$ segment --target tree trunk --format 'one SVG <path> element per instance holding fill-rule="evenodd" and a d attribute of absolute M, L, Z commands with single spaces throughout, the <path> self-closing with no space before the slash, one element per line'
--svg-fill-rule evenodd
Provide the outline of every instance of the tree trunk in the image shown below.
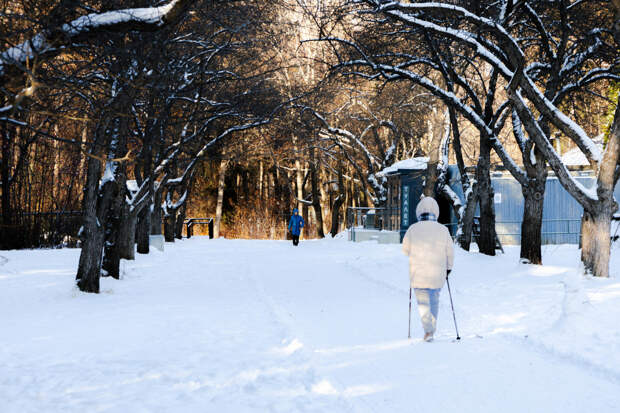
<path fill-rule="evenodd" d="M 104 253 L 102 267 L 102 275 L 106 276 L 110 276 L 116 279 L 120 279 L 120 255 L 118 247 L 121 221 L 121 215 L 125 196 L 125 192 L 121 190 L 125 183 L 115 182 L 109 210 L 107 212 L 107 218 L 105 224 L 105 234 Z M 122 179 L 123 174 L 117 174 L 115 179 Z"/>
<path fill-rule="evenodd" d="M 221 223 L 223 205 L 223 201 L 225 186 L 225 179 L 227 167 L 228 164 L 226 160 L 221 160 L 219 166 L 218 187 L 216 207 L 216 212 L 214 226 L 214 238 L 216 239 L 220 237 Z"/>
<path fill-rule="evenodd" d="M 342 206 L 346 200 L 346 187 L 345 185 L 342 167 L 343 166 L 339 165 L 338 174 L 338 189 L 339 193 L 334 202 L 331 208 L 332 217 L 330 234 L 333 238 L 338 234 L 340 227 L 340 210 Z"/>
<path fill-rule="evenodd" d="M 154 191 L 153 207 L 151 211 L 151 217 L 150 222 L 151 226 L 150 233 L 152 235 L 162 235 L 162 195 L 161 197 L 162 191 L 160 188 L 159 190 Z M 163 181 L 160 185 L 164 185 Z"/>
<path fill-rule="evenodd" d="M 102 213 L 107 215 L 104 224 L 105 232 L 104 254 L 102 267 L 104 274 L 111 276 L 116 279 L 120 279 L 120 263 L 119 242 L 120 228 L 125 201 L 127 188 L 126 179 L 126 164 L 123 162 L 113 162 L 109 165 L 113 172 L 113 190 L 112 199 L 108 210 Z M 114 133 L 110 151 L 111 158 L 113 157 L 117 158 L 125 154 L 127 147 L 127 138 L 128 130 L 127 117 L 113 119 Z M 127 95 L 122 94 L 119 100 L 120 106 L 127 104 Z"/>
<path fill-rule="evenodd" d="M 522 187 L 522 191 L 524 198 L 524 210 L 521 228 L 521 238 L 520 257 L 522 262 L 539 265 L 542 264 L 541 247 L 542 242 L 541 237 L 544 197 L 544 183 L 542 189 L 530 186 L 526 187 Z M 531 186 L 535 183 L 530 181 Z"/>
<path fill-rule="evenodd" d="M 466 188 L 465 195 L 465 204 L 463 208 L 463 212 L 457 233 L 457 240 L 461 248 L 469 252 L 472 236 L 473 224 L 477 203 L 477 183 L 473 182 L 469 188 Z"/>
<path fill-rule="evenodd" d="M 152 204 L 148 203 L 140 212 L 137 217 L 136 234 L 137 247 L 136 249 L 138 253 L 143 254 L 148 254 L 150 245 L 149 244 L 149 238 L 151 231 L 151 210 Z"/>
<path fill-rule="evenodd" d="M 309 208 L 304 208 L 303 211 L 302 217 L 304 220 L 305 224 L 303 229 L 301 235 L 304 239 L 310 238 L 310 230 L 313 225 L 311 221 L 310 223 L 309 216 Z"/>
<path fill-rule="evenodd" d="M 529 161 L 523 162 L 526 166 L 526 172 L 528 177 L 527 186 L 522 186 L 522 191 L 524 198 L 524 210 L 521 231 L 521 238 L 520 257 L 523 262 L 540 265 L 542 262 L 542 255 L 541 251 L 542 241 L 542 226 L 544 199 L 547 175 L 546 162 L 543 155 L 536 149 L 536 164 L 532 165 Z"/>
<path fill-rule="evenodd" d="M 175 223 L 176 211 L 172 210 L 167 212 L 164 217 L 164 238 L 166 242 L 174 242 L 175 238 Z"/>
<path fill-rule="evenodd" d="M 2 138 L 2 160 L 1 164 L 2 196 L 2 229 L 0 237 L 0 249 L 10 249 L 13 230 L 12 225 L 12 215 L 13 215 L 10 202 L 11 191 L 10 166 L 10 140 L 8 135 L 9 131 L 7 126 L 4 122 L 0 122 L 0 134 Z"/>
<path fill-rule="evenodd" d="M 581 228 L 582 240 L 582 247 L 581 258 L 586 273 L 598 277 L 609 277 L 609 263 L 611 242 L 610 240 L 611 210 L 602 206 L 594 211 L 584 211 Z"/>
<path fill-rule="evenodd" d="M 166 194 L 166 199 L 164 209 L 164 236 L 165 242 L 174 242 L 175 238 L 175 234 L 177 209 L 173 207 L 174 204 L 172 200 L 175 191 L 176 191 L 175 187 L 171 187 Z"/>
<path fill-rule="evenodd" d="M 140 165 L 142 174 L 140 181 L 139 179 L 137 184 L 142 185 L 145 179 L 149 179 L 148 184 L 148 202 L 138 213 L 135 238 L 136 236 L 137 247 L 136 249 L 139 254 L 148 254 L 150 250 L 150 242 L 152 211 L 155 207 L 154 203 L 154 193 L 155 185 L 153 173 L 153 162 L 152 158 L 153 150 L 153 137 L 149 135 L 144 140 L 143 147 L 141 153 L 141 164 L 136 166 L 137 171 Z M 135 173 L 137 179 L 139 174 Z"/>
<path fill-rule="evenodd" d="M 135 260 L 135 250 L 138 215 L 129 213 L 128 205 L 125 204 L 123 214 L 123 219 L 121 223 L 119 235 L 119 243 L 118 247 L 119 251 L 119 257 L 128 260 Z"/>
<path fill-rule="evenodd" d="M 495 255 L 495 223 L 494 200 L 494 193 L 490 176 L 490 148 L 486 140 L 481 137 L 480 156 L 476 171 L 477 181 L 477 190 L 480 209 L 480 231 L 477 244 L 481 253 L 492 256 Z"/>
<path fill-rule="evenodd" d="M 620 105 L 617 105 L 614 120 L 611 127 L 607 144 L 603 158 L 600 164 L 597 185 L 598 200 L 584 206 L 584 212 L 582 220 L 582 253 L 581 258 L 584 265 L 585 272 L 597 277 L 609 277 L 610 237 L 611 218 L 618 208 L 613 192 L 620 175 Z"/>
<path fill-rule="evenodd" d="M 112 198 L 113 182 L 106 182 L 99 191 L 99 182 L 101 174 L 101 164 L 99 160 L 90 157 L 88 162 L 87 179 L 84 200 L 84 223 L 80 232 L 81 244 L 81 251 L 78 269 L 76 277 L 78 286 L 81 291 L 86 292 L 99 293 L 99 283 L 101 268 L 102 251 L 104 240 L 104 229 L 100 218 L 103 218 L 101 211 L 107 211 Z"/>
<path fill-rule="evenodd" d="M 182 235 L 184 223 L 186 215 L 186 203 L 183 203 L 183 204 L 179 209 L 176 216 L 175 227 L 175 238 L 180 239 L 182 239 Z"/>

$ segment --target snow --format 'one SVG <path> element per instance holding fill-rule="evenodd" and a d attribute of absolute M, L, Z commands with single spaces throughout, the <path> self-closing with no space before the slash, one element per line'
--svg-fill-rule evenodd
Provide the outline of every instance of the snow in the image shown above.
<path fill-rule="evenodd" d="M 562 155 L 561 159 L 564 164 L 568 166 L 590 166 L 590 163 L 579 147 L 574 147 Z M 603 136 L 602 134 L 593 139 L 593 141 L 596 146 L 598 151 L 602 154 L 603 148 Z"/>
<path fill-rule="evenodd" d="M 178 0 L 175 0 L 166 5 L 158 7 L 138 8 L 113 11 L 98 14 L 94 13 L 79 17 L 68 24 L 63 25 L 63 30 L 68 34 L 72 36 L 76 35 L 88 29 L 96 27 L 112 25 L 133 21 L 137 21 L 147 23 L 163 24 L 162 18 L 174 7 Z"/>
<path fill-rule="evenodd" d="M 133 194 L 137 193 L 138 192 L 140 188 L 138 185 L 136 180 L 127 180 L 126 183 L 127 189 Z"/>
<path fill-rule="evenodd" d="M 378 176 L 384 176 L 389 174 L 394 173 L 400 170 L 425 170 L 429 161 L 429 157 L 415 157 L 399 161 L 388 167 L 376 174 Z"/>
<path fill-rule="evenodd" d="M 105 165 L 105 168 L 103 176 L 100 181 L 100 188 L 101 188 L 107 183 L 115 180 L 115 175 L 117 167 L 116 163 L 114 162 L 107 161 Z"/>
<path fill-rule="evenodd" d="M 173 0 L 169 4 L 158 7 L 137 8 L 112 11 L 101 13 L 93 13 L 79 17 L 71 22 L 63 25 L 62 30 L 66 36 L 72 37 L 95 28 L 129 22 L 139 22 L 147 24 L 154 24 L 160 26 L 164 24 L 163 18 L 175 7 L 179 0 Z M 33 60 L 36 56 L 53 48 L 44 34 L 39 33 L 32 37 L 32 38 L 6 50 L 0 54 L 0 76 L 4 74 L 5 69 L 4 67 L 5 63 L 25 63 L 29 60 Z"/>
<path fill-rule="evenodd" d="M 613 246 L 610 279 L 587 279 L 579 276 L 579 251 L 573 246 L 544 246 L 544 266 L 519 264 L 519 248 L 505 247 L 507 254 L 492 257 L 456 250 L 456 267 L 450 278 L 461 341 L 453 343 L 454 331 L 447 289 L 442 290 L 436 342 L 421 342 L 422 331 L 414 303 L 411 340 L 407 340 L 408 264 L 398 245 L 380 245 L 374 242 L 352 243 L 340 239 L 302 242 L 297 248 L 284 241 L 211 240 L 198 237 L 166 245 L 166 251 L 137 256 L 137 261 L 122 261 L 122 280 L 102 279 L 101 295 L 79 293 L 73 285 L 79 249 L 0 251 L 0 343 L 0 411 L 6 413 L 99 411 L 104 412 L 154 411 L 161 412 L 463 412 L 585 411 L 614 412 L 620 403 L 620 326 L 616 320 L 620 310 L 620 245 Z"/>
<path fill-rule="evenodd" d="M 601 152 L 597 145 L 578 124 L 558 109 L 552 102 L 547 99 L 530 78 L 526 77 L 526 83 L 531 93 L 527 97 L 533 100 L 537 99 L 541 105 L 546 106 L 547 110 L 554 114 L 557 122 L 555 123 L 559 128 L 562 127 L 562 131 L 566 134 L 583 150 L 589 152 L 593 160 L 597 162 L 600 162 L 602 158 Z"/>
<path fill-rule="evenodd" d="M 4 66 L 5 62 L 25 62 L 30 59 L 33 59 L 36 54 L 44 52 L 50 47 L 45 36 L 37 33 L 32 39 L 10 48 L 0 54 L 0 75 L 4 75 Z"/>
<path fill-rule="evenodd" d="M 581 150 L 577 146 L 562 155 L 561 159 L 564 164 L 568 166 L 589 166 L 590 164 L 585 156 Z"/>
<path fill-rule="evenodd" d="M 182 183 L 183 179 L 183 177 L 177 177 L 179 178 L 169 179 L 167 180 L 167 184 L 174 185 L 178 185 Z"/>

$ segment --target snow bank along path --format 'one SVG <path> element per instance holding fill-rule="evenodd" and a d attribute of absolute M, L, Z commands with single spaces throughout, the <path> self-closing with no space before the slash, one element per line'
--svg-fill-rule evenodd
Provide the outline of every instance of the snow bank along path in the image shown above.
<path fill-rule="evenodd" d="M 433 344 L 420 341 L 422 332 L 414 305 L 411 340 L 407 340 L 408 265 L 398 245 L 356 244 L 340 240 L 307 241 L 295 248 L 287 242 L 194 239 L 166 246 L 166 252 L 137 257 L 136 262 L 123 262 L 123 280 L 103 279 L 101 295 L 81 294 L 72 286 L 79 250 L 0 251 L 0 412 L 458 412 L 611 412 L 620 409 L 620 248 L 613 249 L 611 280 L 587 280 L 577 276 L 578 252 L 573 246 L 548 246 L 544 252 L 545 266 L 517 265 L 518 249 L 508 247 L 506 256 L 490 257 L 459 251 L 451 280 L 462 342 L 455 343 L 447 289 L 442 292 L 437 339 Z"/>

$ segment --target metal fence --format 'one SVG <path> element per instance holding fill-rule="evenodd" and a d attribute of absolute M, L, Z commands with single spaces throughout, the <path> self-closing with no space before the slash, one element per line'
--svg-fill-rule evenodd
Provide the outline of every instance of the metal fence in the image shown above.
<path fill-rule="evenodd" d="M 399 208 L 383 208 L 361 207 L 348 207 L 347 210 L 346 225 L 347 229 L 354 227 L 362 227 L 366 229 L 370 229 L 394 231 L 400 231 L 400 219 Z"/>
<path fill-rule="evenodd" d="M 543 244 L 579 244 L 581 233 L 581 220 L 576 218 L 569 219 L 542 219 L 541 238 Z M 520 244 L 521 236 L 521 220 L 516 220 L 508 221 L 502 220 L 496 222 L 496 232 L 502 244 L 511 245 L 516 245 Z"/>
<path fill-rule="evenodd" d="M 199 225 L 208 225 L 208 235 L 210 239 L 214 238 L 214 218 L 189 218 L 184 221 L 184 225 L 186 226 L 186 237 L 190 239 L 193 235 L 194 226 Z"/>
<path fill-rule="evenodd" d="M 82 225 L 83 215 L 82 211 L 53 211 L 51 212 L 25 213 L 17 213 L 11 217 L 11 225 L 0 225 L 2 249 L 43 248 L 77 247 L 79 242 L 78 235 L 79 230 Z M 0 222 L 2 222 L 2 216 L 0 216 Z"/>

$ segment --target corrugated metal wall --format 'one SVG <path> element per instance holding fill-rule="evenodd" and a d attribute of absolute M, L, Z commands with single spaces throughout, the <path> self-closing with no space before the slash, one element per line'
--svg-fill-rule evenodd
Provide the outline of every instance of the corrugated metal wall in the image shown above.
<path fill-rule="evenodd" d="M 580 221 L 583 209 L 569 194 L 562 186 L 556 176 L 549 176 L 546 183 L 545 198 L 543 212 L 542 239 L 543 244 L 578 244 L 580 233 Z M 492 183 L 495 193 L 496 231 L 503 245 L 520 244 L 521 225 L 523 214 L 524 202 L 520 185 L 508 172 L 497 172 L 492 174 Z M 420 171 L 410 172 L 401 173 L 401 192 L 406 188 L 409 214 L 403 213 L 401 217 L 401 238 L 408 226 L 416 221 L 415 208 L 422 190 L 422 177 Z M 450 165 L 448 175 L 449 185 L 464 203 L 464 197 L 457 165 Z M 595 179 L 591 172 L 574 172 L 580 175 L 575 178 L 588 188 L 595 184 Z M 442 222 L 448 223 L 457 221 L 456 216 L 450 207 L 450 217 L 441 217 Z M 614 192 L 616 200 L 620 200 L 620 182 Z M 456 231 L 456 225 L 448 225 L 454 235 Z"/>
<path fill-rule="evenodd" d="M 578 244 L 580 233 L 580 220 L 583 210 L 581 206 L 562 186 L 556 176 L 547 178 L 544 201 L 542 235 L 542 244 Z M 504 244 L 520 244 L 521 225 L 524 203 L 520 185 L 511 177 L 504 175 L 500 177 L 493 177 L 492 182 L 495 192 L 496 228 L 500 241 Z M 588 188 L 596 184 L 593 176 L 583 176 L 575 178 Z M 615 198 L 620 200 L 620 184 L 615 187 Z"/>

